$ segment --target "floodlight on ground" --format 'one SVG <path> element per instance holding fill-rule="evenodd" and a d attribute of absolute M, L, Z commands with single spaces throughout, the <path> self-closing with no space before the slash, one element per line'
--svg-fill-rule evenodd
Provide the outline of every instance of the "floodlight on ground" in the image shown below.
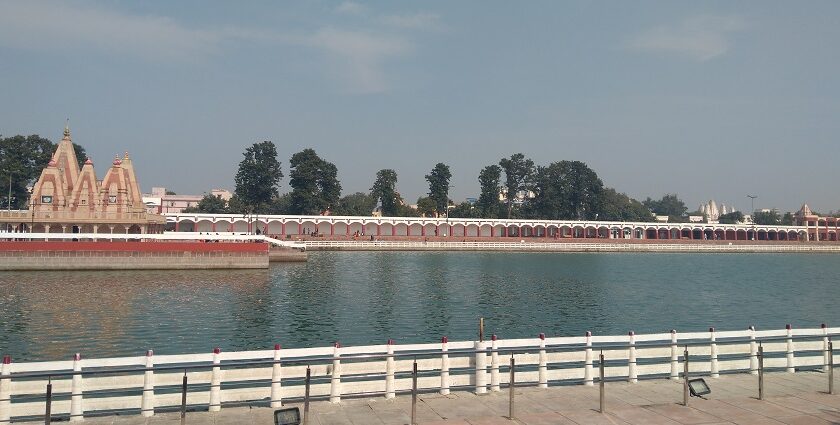
<path fill-rule="evenodd" d="M 691 379 L 688 382 L 689 389 L 692 397 L 701 397 L 710 394 L 711 390 L 707 383 L 701 378 L 697 378 Z"/>
<path fill-rule="evenodd" d="M 274 421 L 275 425 L 301 425 L 301 418 L 299 408 L 294 407 L 292 408 L 287 408 L 276 410 L 274 412 Z"/>

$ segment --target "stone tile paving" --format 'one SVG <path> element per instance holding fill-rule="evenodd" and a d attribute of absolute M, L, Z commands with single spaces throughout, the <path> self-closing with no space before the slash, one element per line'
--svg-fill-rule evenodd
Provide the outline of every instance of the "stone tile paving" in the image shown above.
<path fill-rule="evenodd" d="M 597 386 L 562 386 L 541 389 L 530 387 L 520 388 L 515 391 L 516 412 L 514 421 L 507 418 L 509 397 L 508 391 L 481 395 L 465 392 L 454 392 L 450 395 L 426 394 L 420 396 L 417 405 L 417 421 L 424 425 L 559 425 L 574 424 L 636 425 L 753 424 L 787 425 L 809 424 L 840 424 L 840 395 L 827 395 L 827 375 L 818 372 L 768 373 L 765 378 L 765 400 L 757 400 L 757 377 L 749 374 L 729 375 L 718 378 L 705 378 L 713 390 L 707 399 L 692 398 L 688 407 L 682 406 L 682 382 L 669 380 L 642 381 L 638 383 L 613 382 L 607 383 L 606 414 L 598 413 L 599 391 Z M 408 395 L 391 400 L 380 398 L 343 400 L 340 404 L 313 402 L 310 408 L 310 425 L 401 425 L 410 423 L 411 399 Z M 188 412 L 186 424 L 273 424 L 273 410 L 262 407 L 223 408 L 219 413 Z M 86 418 L 84 423 L 122 425 L 180 424 L 178 413 L 161 413 L 149 419 L 137 416 Z M 290 404 L 302 408 L 300 404 Z"/>

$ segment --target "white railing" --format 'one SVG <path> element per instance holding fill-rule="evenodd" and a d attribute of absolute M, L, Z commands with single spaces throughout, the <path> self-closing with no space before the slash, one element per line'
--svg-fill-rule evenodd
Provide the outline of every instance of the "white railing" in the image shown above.
<path fill-rule="evenodd" d="M 262 241 L 278 246 L 299 249 L 305 249 L 305 245 L 296 241 L 286 241 L 273 238 L 263 235 L 240 234 L 231 232 L 165 232 L 161 234 L 98 233 L 40 233 L 0 232 L 0 240 L 41 240 L 50 241 L 73 240 L 109 241 L 118 240 L 169 241 L 195 241 L 199 240 L 206 241 L 239 242 Z"/>
<path fill-rule="evenodd" d="M 829 349 L 830 341 L 840 330 L 824 326 L 820 328 L 736 331 L 675 333 L 615 336 L 545 337 L 505 340 L 448 342 L 445 336 L 440 343 L 398 345 L 389 340 L 385 345 L 280 349 L 223 353 L 218 349 L 206 354 L 155 355 L 150 351 L 141 356 L 114 358 L 84 359 L 78 354 L 70 361 L 14 363 L 6 355 L 0 373 L 0 423 L 8 423 L 12 419 L 44 417 L 46 385 L 52 389 L 51 414 L 82 420 L 84 415 L 139 412 L 146 416 L 180 406 L 182 394 L 186 394 L 186 405 L 216 411 L 227 405 L 248 402 L 280 407 L 283 402 L 301 400 L 308 386 L 310 397 L 339 402 L 342 397 L 379 396 L 390 398 L 411 388 L 414 362 L 419 370 L 417 385 L 421 391 L 446 393 L 454 389 L 466 389 L 480 393 L 498 390 L 509 382 L 504 369 L 510 357 L 517 364 L 516 383 L 543 387 L 563 381 L 593 386 L 597 354 L 602 353 L 606 360 L 605 377 L 633 382 L 644 379 L 678 379 L 681 368 L 679 355 L 689 350 L 691 374 L 715 377 L 729 373 L 759 373 L 759 363 L 766 369 L 793 373 L 805 369 L 826 371 L 837 359 Z"/>
<path fill-rule="evenodd" d="M 588 252 L 774 252 L 840 252 L 840 245 L 778 244 L 759 245 L 755 244 L 699 243 L 693 244 L 665 243 L 608 243 L 586 242 L 491 242 L 469 241 L 460 242 L 418 241 L 342 241 L 320 240 L 305 240 L 301 242 L 309 249 L 360 250 L 494 250 L 525 251 Z"/>

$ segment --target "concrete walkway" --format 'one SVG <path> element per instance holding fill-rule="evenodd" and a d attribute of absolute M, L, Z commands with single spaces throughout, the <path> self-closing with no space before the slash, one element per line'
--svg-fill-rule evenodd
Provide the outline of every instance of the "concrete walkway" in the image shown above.
<path fill-rule="evenodd" d="M 516 416 L 514 421 L 508 420 L 508 394 L 506 390 L 481 396 L 466 392 L 454 392 L 447 396 L 428 394 L 420 396 L 417 406 L 417 419 L 420 424 L 480 425 L 609 424 L 818 424 L 840 424 L 840 395 L 827 395 L 827 374 L 813 372 L 800 372 L 795 374 L 783 373 L 767 374 L 765 378 L 766 393 L 764 402 L 757 399 L 757 376 L 744 374 L 705 379 L 713 390 L 707 400 L 691 398 L 689 407 L 682 406 L 682 382 L 666 380 L 642 381 L 636 384 L 618 382 L 606 384 L 606 414 L 597 413 L 599 397 L 598 386 L 566 386 L 541 389 L 528 387 L 515 390 Z M 316 402 L 311 404 L 310 425 L 402 425 L 410 422 L 411 396 L 400 396 L 393 400 L 378 398 L 345 400 L 338 404 Z M 272 408 L 223 408 L 215 414 L 206 412 L 188 413 L 186 424 L 273 424 Z M 159 414 L 147 419 L 135 416 L 84 419 L 87 424 L 180 424 L 178 414 Z"/>

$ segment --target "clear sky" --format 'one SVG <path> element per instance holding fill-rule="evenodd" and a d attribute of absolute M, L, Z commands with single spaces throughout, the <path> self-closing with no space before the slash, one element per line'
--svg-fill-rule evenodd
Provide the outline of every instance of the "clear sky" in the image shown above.
<path fill-rule="evenodd" d="M 428 189 L 423 176 L 439 161 L 451 165 L 454 200 L 477 196 L 479 169 L 519 150 L 542 165 L 563 159 L 587 162 L 607 184 L 640 199 L 676 191 L 692 209 L 708 198 L 749 210 L 748 194 L 759 195 L 755 206 L 795 210 L 805 200 L 817 211 L 840 210 L 837 188 L 840 159 L 840 1 L 651 2 L 647 1 L 514 2 L 504 1 L 349 2 L 335 1 L 260 2 L 158 1 L 0 1 L 0 135 L 36 133 L 57 141 L 68 116 L 75 141 L 86 147 L 102 176 L 114 153 L 131 152 L 143 189 L 162 185 L 181 193 L 201 193 L 215 187 L 233 188 L 233 177 L 245 146 L 267 139 L 277 144 L 286 176 L 289 155 L 309 146 L 337 165 L 345 193 L 369 190 L 377 169 L 392 168 L 399 174 L 398 190 L 411 202 Z"/>

